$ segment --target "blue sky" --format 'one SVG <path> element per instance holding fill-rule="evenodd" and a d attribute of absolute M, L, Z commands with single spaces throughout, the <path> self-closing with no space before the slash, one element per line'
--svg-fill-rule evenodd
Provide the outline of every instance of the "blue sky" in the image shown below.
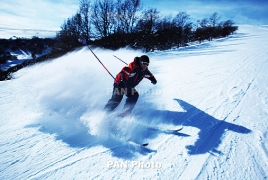
<path fill-rule="evenodd" d="M 192 22 L 196 22 L 196 20 L 208 17 L 213 13 L 216 12 L 221 16 L 221 20 L 233 19 L 236 24 L 245 24 L 268 25 L 268 0 L 169 0 L 165 1 L 161 0 L 143 0 L 143 8 L 146 9 L 150 7 L 155 8 L 160 11 L 160 15 L 174 15 L 180 12 L 185 12 L 189 14 Z M 0 28 L 3 29 L 7 28 L 22 29 L 33 29 L 56 30 L 60 30 L 60 27 L 66 19 L 73 16 L 79 8 L 79 0 L 35 0 L 37 1 L 29 0 L 0 0 Z"/>
<path fill-rule="evenodd" d="M 143 2 L 144 6 L 149 7 L 147 6 L 154 7 L 159 10 L 161 14 L 165 15 L 170 14 L 174 15 L 181 11 L 181 12 L 185 12 L 190 15 L 191 21 L 194 22 L 201 19 L 210 17 L 214 12 L 218 12 L 221 17 L 221 21 L 231 19 L 237 24 L 245 24 L 264 25 L 268 25 L 268 0 L 170 0 L 166 1 L 160 0 L 144 0 Z"/>
<path fill-rule="evenodd" d="M 35 0 L 37 1 L 29 0 L 0 0 L 0 28 L 7 28 L 30 29 L 37 29 L 54 30 L 58 30 L 63 23 L 66 18 L 72 17 L 73 14 L 75 14 L 79 7 L 79 0 L 76 1 L 72 0 Z"/>

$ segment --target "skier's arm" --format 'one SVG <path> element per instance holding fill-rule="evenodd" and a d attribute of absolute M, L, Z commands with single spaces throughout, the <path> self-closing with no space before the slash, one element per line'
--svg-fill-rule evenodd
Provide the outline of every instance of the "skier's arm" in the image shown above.
<path fill-rule="evenodd" d="M 152 76 L 147 79 L 151 80 L 151 83 L 155 85 L 157 82 L 157 81 L 154 76 Z"/>
<path fill-rule="evenodd" d="M 118 73 L 114 82 L 116 84 L 121 83 L 119 82 L 124 82 L 124 80 L 127 80 L 130 74 L 131 69 L 130 68 L 126 66 L 127 67 L 123 67 L 121 71 Z"/>
<path fill-rule="evenodd" d="M 147 71 L 147 72 L 145 76 L 145 78 L 146 78 L 150 80 L 152 84 L 156 84 L 157 82 L 157 81 L 153 74 L 148 70 Z"/>

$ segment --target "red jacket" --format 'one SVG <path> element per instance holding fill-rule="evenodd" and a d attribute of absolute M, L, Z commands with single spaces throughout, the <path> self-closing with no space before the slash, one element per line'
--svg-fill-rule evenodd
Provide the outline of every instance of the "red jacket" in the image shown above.
<path fill-rule="evenodd" d="M 138 85 L 142 80 L 144 77 L 150 80 L 154 84 L 157 82 L 155 78 L 151 72 L 147 69 L 144 72 L 138 63 L 134 61 L 127 66 L 123 68 L 122 69 L 120 73 L 118 73 L 115 79 L 114 83 L 117 84 L 121 81 L 122 81 L 125 83 L 126 87 L 134 87 Z"/>

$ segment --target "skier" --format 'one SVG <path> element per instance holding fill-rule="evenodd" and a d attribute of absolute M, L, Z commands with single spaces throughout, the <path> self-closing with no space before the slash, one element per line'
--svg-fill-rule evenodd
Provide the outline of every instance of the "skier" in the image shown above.
<path fill-rule="evenodd" d="M 147 55 L 143 55 L 139 57 L 135 57 L 133 62 L 132 62 L 127 66 L 122 68 L 122 69 L 117 75 L 114 81 L 113 88 L 113 93 L 111 98 L 106 104 L 104 109 L 109 112 L 113 111 L 120 103 L 124 95 L 128 96 L 127 97 L 125 104 L 123 108 L 123 112 L 119 115 L 123 117 L 129 115 L 133 109 L 138 99 L 139 95 L 135 88 L 142 80 L 144 77 L 150 80 L 152 84 L 156 85 L 157 81 L 153 75 L 148 69 L 149 63 L 149 58 Z"/>

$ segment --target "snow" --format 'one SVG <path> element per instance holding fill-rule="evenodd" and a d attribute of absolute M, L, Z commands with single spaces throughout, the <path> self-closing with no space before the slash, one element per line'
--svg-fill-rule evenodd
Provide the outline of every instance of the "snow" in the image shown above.
<path fill-rule="evenodd" d="M 35 29 L 22 29 L 10 28 L 6 28 L 0 27 L 0 38 L 4 39 L 17 38 L 17 37 L 22 38 L 20 37 L 29 38 L 35 37 L 44 38 L 51 38 L 55 37 L 58 30 L 52 30 L 54 29 L 49 30 Z"/>
<path fill-rule="evenodd" d="M 48 62 L 44 62 L 21 70 L 14 74 L 14 79 L 0 82 L 0 108 L 1 112 L 0 131 L 0 179 L 183 179 L 268 179 L 268 125 L 267 121 L 268 113 L 268 32 L 268 26 L 260 26 L 240 25 L 237 33 L 227 38 L 219 39 L 180 49 L 148 53 L 151 60 L 149 68 L 158 80 L 157 84 L 153 85 L 145 79 L 137 88 L 140 95 L 138 102 L 133 112 L 133 117 L 121 119 L 113 115 L 107 117 L 102 110 L 105 104 L 110 97 L 113 80 L 91 53 L 87 47 Z M 113 57 L 115 55 L 129 63 L 136 56 L 143 55 L 141 51 L 122 49 L 115 51 L 100 49 L 92 49 L 114 76 L 118 73 L 124 64 Z M 182 130 L 177 133 L 167 133 L 172 129 L 183 126 Z M 139 143 L 149 142 L 148 147 L 141 147 L 134 142 Z M 124 99 L 114 114 L 120 112 Z"/>
<path fill-rule="evenodd" d="M 15 52 L 12 52 L 11 55 L 13 55 L 17 57 L 17 59 L 10 60 L 6 60 L 8 61 L 4 64 L 0 64 L 0 69 L 4 71 L 8 70 L 10 68 L 18 65 L 23 63 L 24 62 L 28 60 L 31 60 L 32 58 L 31 54 L 30 53 L 26 53 L 26 52 L 21 50 L 18 52 L 19 51 Z"/>

